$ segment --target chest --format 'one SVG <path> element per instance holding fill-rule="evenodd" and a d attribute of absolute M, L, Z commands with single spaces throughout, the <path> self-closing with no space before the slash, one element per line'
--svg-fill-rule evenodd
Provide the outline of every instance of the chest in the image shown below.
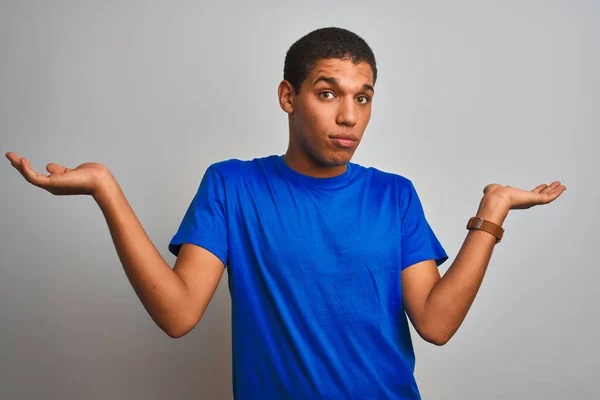
<path fill-rule="evenodd" d="M 264 188 L 248 188 L 237 196 L 230 213 L 228 224 L 232 247 L 231 252 L 240 251 L 250 252 L 256 261 L 268 266 L 284 266 L 287 272 L 300 275 L 311 274 L 331 275 L 352 273 L 353 268 L 364 269 L 365 265 L 374 271 L 399 269 L 401 247 L 401 219 L 398 201 L 393 189 L 384 187 L 357 187 L 347 190 L 325 191 L 309 188 L 281 186 Z"/>

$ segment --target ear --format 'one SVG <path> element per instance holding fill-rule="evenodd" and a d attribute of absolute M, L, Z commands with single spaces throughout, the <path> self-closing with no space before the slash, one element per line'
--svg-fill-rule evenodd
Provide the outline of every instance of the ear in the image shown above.
<path fill-rule="evenodd" d="M 284 80 L 279 83 L 278 92 L 279 104 L 283 111 L 289 114 L 293 113 L 293 104 L 295 95 L 295 91 L 291 83 L 286 80 Z"/>

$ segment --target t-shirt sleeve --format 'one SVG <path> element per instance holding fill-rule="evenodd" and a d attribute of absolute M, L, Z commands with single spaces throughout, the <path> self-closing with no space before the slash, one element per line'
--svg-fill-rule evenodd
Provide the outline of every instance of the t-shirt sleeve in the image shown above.
<path fill-rule="evenodd" d="M 203 177 L 196 193 L 188 208 L 178 229 L 168 246 L 169 251 L 177 257 L 182 245 L 186 243 L 194 244 L 204 248 L 215 255 L 227 266 L 228 260 L 228 251 L 225 194 L 225 190 L 223 178 L 219 172 L 211 165 Z"/>
<path fill-rule="evenodd" d="M 413 183 L 409 181 L 409 187 L 405 189 L 402 203 L 403 207 L 402 226 L 401 253 L 401 268 L 402 270 L 416 263 L 427 260 L 435 260 L 438 267 L 448 259 L 446 252 L 437 238 L 427 220 L 420 200 Z"/>

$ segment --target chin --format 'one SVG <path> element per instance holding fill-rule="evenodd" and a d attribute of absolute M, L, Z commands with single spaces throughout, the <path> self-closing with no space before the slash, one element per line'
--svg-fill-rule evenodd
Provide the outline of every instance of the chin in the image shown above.
<path fill-rule="evenodd" d="M 324 155 L 326 156 L 320 159 L 323 160 L 322 164 L 329 167 L 337 167 L 344 166 L 349 163 L 352 158 L 353 154 L 346 152 L 342 153 L 336 152 L 336 153 Z"/>

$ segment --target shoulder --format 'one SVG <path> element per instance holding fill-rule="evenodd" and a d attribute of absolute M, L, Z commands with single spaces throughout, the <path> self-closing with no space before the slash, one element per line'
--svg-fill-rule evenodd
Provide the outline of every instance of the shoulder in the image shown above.
<path fill-rule="evenodd" d="M 271 155 L 267 156 L 250 159 L 240 159 L 234 158 L 220 161 L 210 164 L 207 170 L 207 174 L 217 175 L 225 184 L 229 184 L 260 174 L 264 174 L 264 171 L 270 169 L 268 168 L 273 165 L 275 156 Z"/>
<path fill-rule="evenodd" d="M 409 209 L 411 204 L 415 204 L 419 202 L 418 195 L 412 180 L 406 176 L 401 174 L 380 169 L 373 166 L 366 167 L 355 164 L 355 169 L 361 171 L 358 173 L 365 177 L 367 184 L 367 188 L 378 196 L 381 197 L 389 194 L 396 202 L 401 211 L 402 215 L 405 215 Z"/>
<path fill-rule="evenodd" d="M 410 190 L 413 186 L 412 180 L 405 176 L 400 174 L 380 169 L 373 166 L 368 167 L 357 164 L 352 164 L 357 171 L 357 174 L 362 175 L 368 179 L 374 184 L 387 186 L 391 185 L 398 189 L 403 190 L 407 189 Z"/>

